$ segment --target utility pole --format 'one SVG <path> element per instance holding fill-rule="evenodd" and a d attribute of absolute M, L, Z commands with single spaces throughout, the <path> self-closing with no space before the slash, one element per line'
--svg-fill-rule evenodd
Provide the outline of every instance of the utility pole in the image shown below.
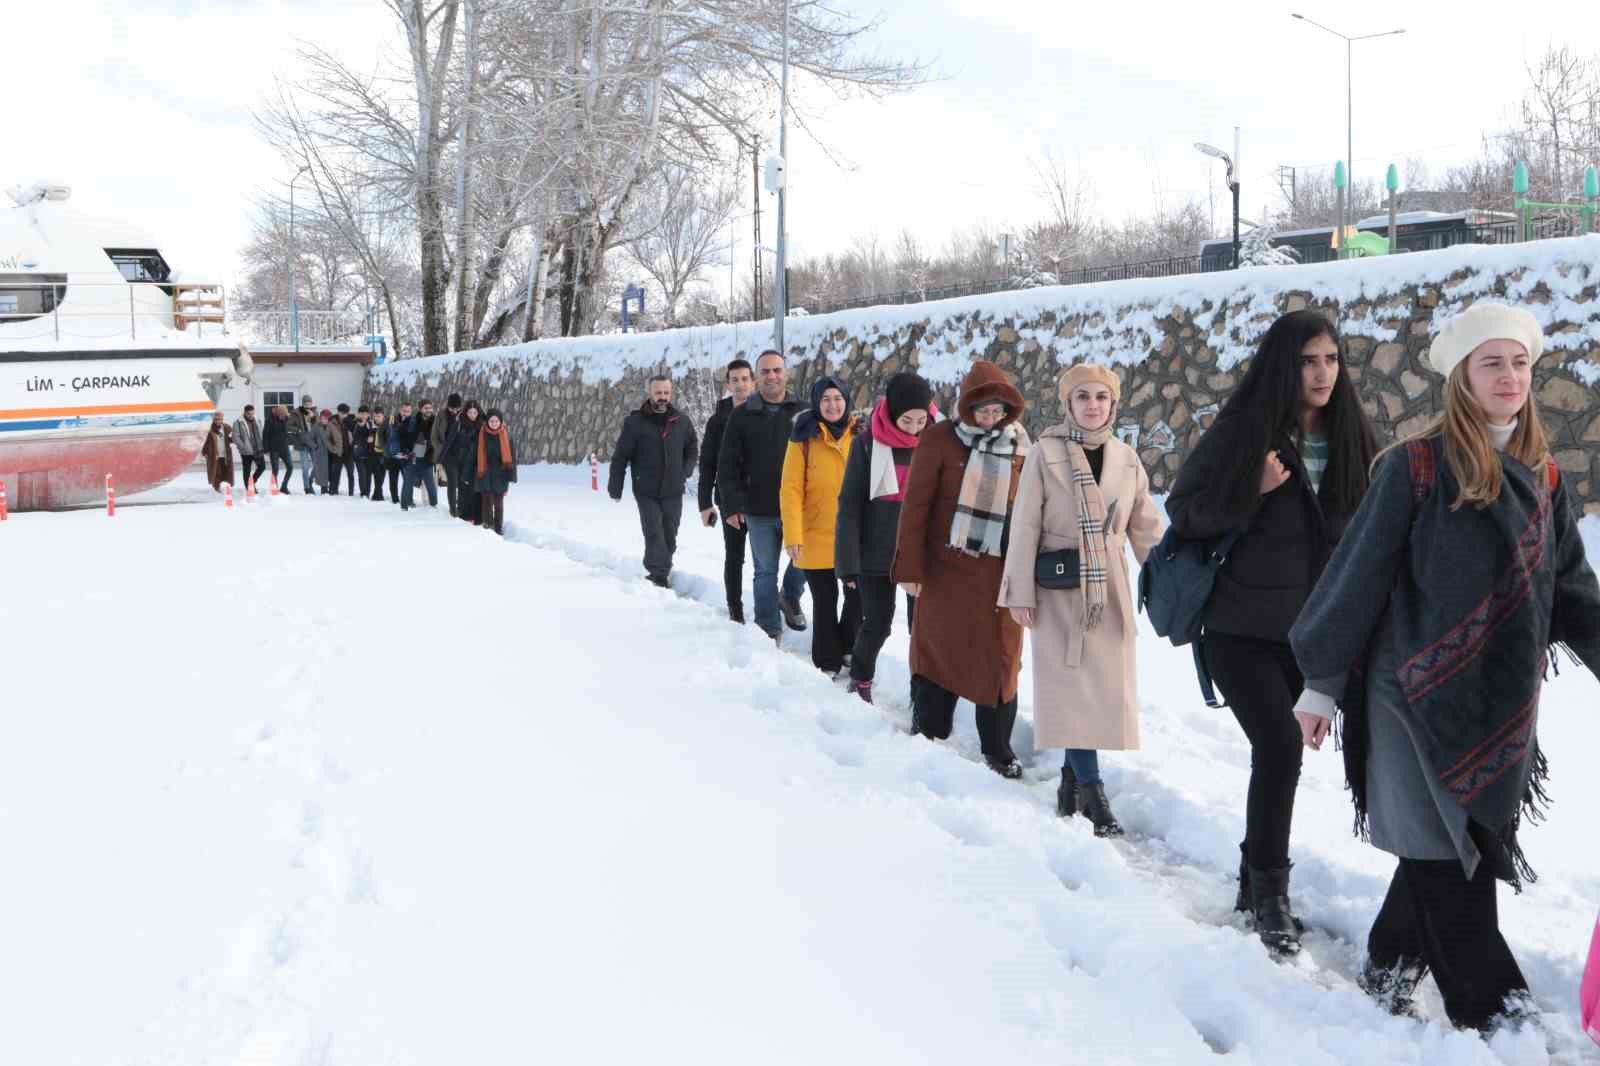
<path fill-rule="evenodd" d="M 1280 189 L 1290 205 L 1291 217 L 1297 217 L 1298 210 L 1297 197 L 1297 172 L 1295 166 L 1280 165 L 1277 169 L 1277 176 Z"/>
<path fill-rule="evenodd" d="M 753 238 L 752 256 L 753 278 L 752 290 L 753 296 L 753 319 L 757 320 L 762 317 L 760 299 L 763 286 L 762 281 L 760 256 L 761 232 L 761 173 L 760 140 L 758 134 L 754 140 L 752 155 L 754 212 L 753 217 Z"/>
<path fill-rule="evenodd" d="M 784 327 L 788 306 L 786 279 L 786 192 L 787 176 L 786 135 L 787 101 L 789 66 L 789 0 L 784 0 L 783 17 L 783 50 L 780 99 L 780 117 L 778 154 L 784 171 L 778 190 L 778 229 L 776 241 L 776 264 L 774 280 L 774 347 L 787 358 L 784 338 Z"/>

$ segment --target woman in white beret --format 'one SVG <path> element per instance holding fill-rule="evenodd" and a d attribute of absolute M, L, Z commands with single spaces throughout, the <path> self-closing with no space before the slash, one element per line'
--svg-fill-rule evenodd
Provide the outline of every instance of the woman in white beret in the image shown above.
<path fill-rule="evenodd" d="M 1539 694 L 1548 661 L 1560 646 L 1600 675 L 1600 586 L 1584 555 L 1571 499 L 1550 456 L 1532 389 L 1532 368 L 1543 348 L 1542 332 L 1530 312 L 1504 305 L 1479 303 L 1453 318 L 1434 338 L 1427 360 L 1445 380 L 1443 412 L 1429 427 L 1380 456 L 1367 495 L 1290 636 L 1308 687 L 1295 708 L 1308 747 L 1321 748 L 1336 704 L 1343 710 L 1342 747 L 1358 820 L 1374 845 L 1398 857 L 1396 873 L 1368 939 L 1362 986 L 1398 1013 L 1413 1013 L 1411 994 L 1431 969 L 1453 1024 L 1483 1030 L 1521 1011 L 1527 984 L 1497 924 L 1496 879 L 1518 886 L 1535 879 L 1517 836 L 1524 815 L 1539 810 L 1547 768 L 1536 735 Z"/>

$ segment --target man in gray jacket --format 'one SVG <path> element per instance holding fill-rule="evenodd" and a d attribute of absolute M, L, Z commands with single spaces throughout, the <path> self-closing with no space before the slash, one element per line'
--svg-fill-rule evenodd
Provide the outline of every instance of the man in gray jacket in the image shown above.
<path fill-rule="evenodd" d="M 260 473 L 265 471 L 264 449 L 262 443 L 261 428 L 256 419 L 254 406 L 246 403 L 241 417 L 235 421 L 233 428 L 233 442 L 240 456 L 243 482 L 247 489 L 253 486 Z"/>
<path fill-rule="evenodd" d="M 303 491 L 307 496 L 312 495 L 316 467 L 315 452 L 320 449 L 320 429 L 317 410 L 311 395 L 302 395 L 300 406 L 292 411 L 289 418 L 288 439 L 300 456 Z M 318 441 L 313 441 L 313 435 L 318 435 Z"/>

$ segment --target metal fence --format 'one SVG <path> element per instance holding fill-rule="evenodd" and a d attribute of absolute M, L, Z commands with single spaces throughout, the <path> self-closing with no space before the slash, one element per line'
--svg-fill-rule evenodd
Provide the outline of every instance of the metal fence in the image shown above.
<path fill-rule="evenodd" d="M 1073 285 L 1132 279 L 1169 277 L 1203 272 L 1201 254 L 1128 263 L 1087 267 L 1045 276 L 1046 280 L 996 279 L 947 286 L 929 287 L 874 294 L 830 302 L 797 301 L 812 315 L 879 305 L 909 304 L 997 292 L 1022 290 L 1042 285 Z M 1403 245 L 1395 254 L 1436 250 L 1464 244 L 1509 244 L 1523 241 L 1521 222 L 1510 220 L 1474 225 L 1464 224 L 1453 229 L 1399 236 Z M 1531 239 L 1540 240 L 1581 235 L 1581 220 L 1572 214 L 1537 218 L 1531 222 Z"/>
<path fill-rule="evenodd" d="M 298 312 L 299 326 L 299 344 L 303 347 L 351 346 L 361 348 L 367 347 L 365 339 L 368 333 L 363 315 L 342 311 L 301 308 Z M 294 344 L 294 311 L 236 311 L 230 317 L 231 328 L 249 345 L 289 346 Z"/>

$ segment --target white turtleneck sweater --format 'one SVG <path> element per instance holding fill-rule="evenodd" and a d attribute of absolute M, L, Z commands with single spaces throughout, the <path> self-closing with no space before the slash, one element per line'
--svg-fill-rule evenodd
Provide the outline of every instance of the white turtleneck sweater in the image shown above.
<path fill-rule="evenodd" d="M 1305 689 L 1294 709 L 1298 712 L 1304 712 L 1323 718 L 1331 719 L 1335 709 L 1335 702 L 1331 696 Z M 1509 424 L 1502 426 L 1491 423 L 1486 426 L 1492 447 L 1503 453 L 1518 425 L 1518 420 L 1513 419 Z"/>

